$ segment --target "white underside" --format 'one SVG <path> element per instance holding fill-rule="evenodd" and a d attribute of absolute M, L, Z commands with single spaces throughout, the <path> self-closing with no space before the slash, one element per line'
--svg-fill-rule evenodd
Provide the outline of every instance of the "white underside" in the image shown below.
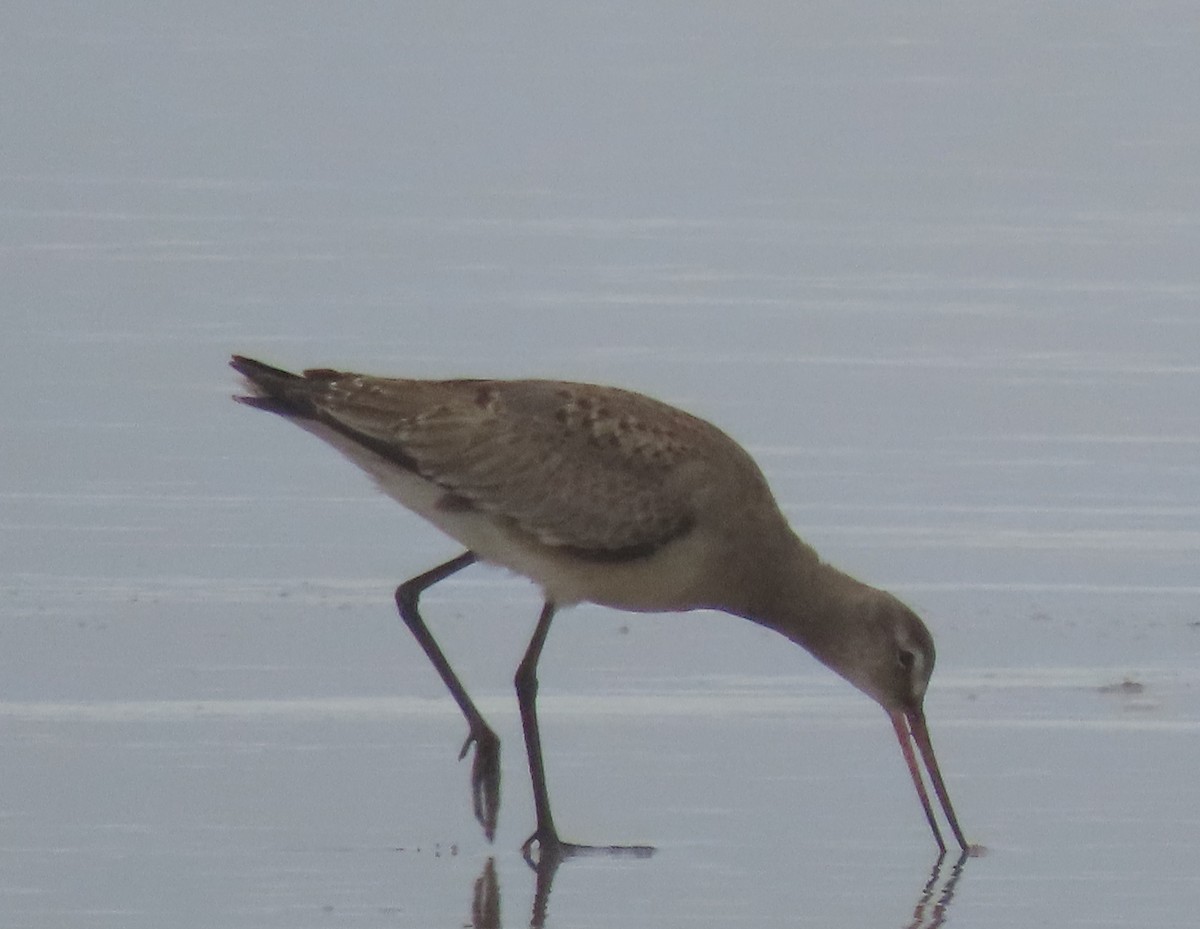
<path fill-rule="evenodd" d="M 297 424 L 327 442 L 369 474 L 387 495 L 441 529 L 484 561 L 504 567 L 539 584 L 548 599 L 561 606 L 587 601 L 629 610 L 654 612 L 689 609 L 704 605 L 696 597 L 697 584 L 703 578 L 707 549 L 702 534 L 694 531 L 645 558 L 617 562 L 591 561 L 538 543 L 505 527 L 502 521 L 475 510 L 444 506 L 445 489 L 379 456 L 332 429 L 312 420 L 296 420 Z"/>

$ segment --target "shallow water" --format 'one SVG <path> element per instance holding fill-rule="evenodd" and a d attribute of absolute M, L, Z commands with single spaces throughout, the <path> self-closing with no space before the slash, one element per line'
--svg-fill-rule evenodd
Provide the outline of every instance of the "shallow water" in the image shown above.
<path fill-rule="evenodd" d="M 296 4 L 285 22 L 267 5 L 206 7 L 204 17 L 125 6 L 8 5 L 0 16 L 0 271 L 4 282 L 0 430 L 0 921 L 9 926 L 557 926 L 826 926 L 1193 925 L 1199 901 L 1195 772 L 1200 761 L 1200 184 L 1200 123 L 1193 98 L 1200 39 L 1189 4 L 1020 4 L 990 11 L 847 4 L 824 10 L 720 5 L 399 9 Z M 503 740 L 503 802 L 496 842 L 485 843 L 471 815 L 458 712 L 394 614 L 394 584 L 457 552 L 305 434 L 230 403 L 232 350 L 293 367 L 336 364 L 381 373 L 565 376 L 641 388 L 715 420 L 755 452 L 794 524 L 828 559 L 910 601 L 934 630 L 940 658 L 926 708 L 963 828 L 988 854 L 940 867 L 885 716 L 864 698 L 773 634 L 719 615 L 635 617 L 583 606 L 556 620 L 540 673 L 550 786 L 563 835 L 578 842 L 655 844 L 652 859 L 588 858 L 564 863 L 547 891 L 517 852 L 533 821 L 510 677 L 538 612 L 536 591 L 490 570 L 474 568 L 426 597 L 429 622 Z"/>

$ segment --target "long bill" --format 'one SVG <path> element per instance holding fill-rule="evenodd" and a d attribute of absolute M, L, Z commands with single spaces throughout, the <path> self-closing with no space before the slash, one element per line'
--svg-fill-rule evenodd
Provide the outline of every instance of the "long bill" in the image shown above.
<path fill-rule="evenodd" d="M 962 850 L 966 852 L 969 847 L 960 827 L 941 774 L 932 745 L 922 708 L 918 706 L 911 709 L 888 711 L 925 815 L 942 854 L 946 853 L 946 847 L 928 796 L 923 776 L 913 748 L 914 743 L 919 751 L 934 790 L 940 802 L 948 823 Z"/>

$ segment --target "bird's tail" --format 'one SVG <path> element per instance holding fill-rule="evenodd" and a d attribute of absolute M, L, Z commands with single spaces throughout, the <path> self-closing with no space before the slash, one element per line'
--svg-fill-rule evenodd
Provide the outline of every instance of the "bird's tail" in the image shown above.
<path fill-rule="evenodd" d="M 304 377 L 243 356 L 233 355 L 231 361 L 231 367 L 243 376 L 251 393 L 233 397 L 237 401 L 253 407 L 289 417 L 312 417 L 315 412 Z"/>

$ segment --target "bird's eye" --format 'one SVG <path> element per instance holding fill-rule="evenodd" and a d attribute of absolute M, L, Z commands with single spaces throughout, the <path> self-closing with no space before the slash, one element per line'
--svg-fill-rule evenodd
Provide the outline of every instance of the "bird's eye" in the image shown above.
<path fill-rule="evenodd" d="M 916 662 L 916 657 L 915 653 L 907 650 L 900 650 L 897 655 L 899 663 L 905 672 L 911 672 Z"/>

